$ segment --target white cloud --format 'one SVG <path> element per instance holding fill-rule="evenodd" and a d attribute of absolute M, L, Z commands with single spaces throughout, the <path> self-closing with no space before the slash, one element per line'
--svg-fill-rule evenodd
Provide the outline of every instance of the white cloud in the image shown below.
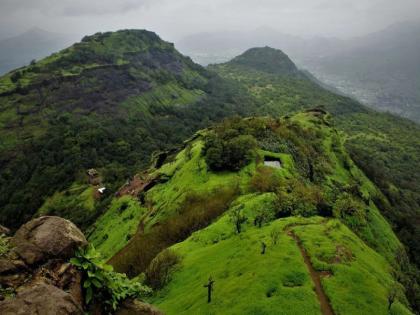
<path fill-rule="evenodd" d="M 309 36 L 318 35 L 344 37 L 355 36 L 378 30 L 399 21 L 416 17 L 417 12 L 420 12 L 420 0 L 313 0 L 149 0 L 28 0 L 0 0 L 0 32 L 13 34 L 35 26 L 52 31 L 85 34 L 122 28 L 145 28 L 158 32 L 165 38 L 172 40 L 194 32 L 218 30 L 249 30 L 266 26 L 288 33 Z"/>

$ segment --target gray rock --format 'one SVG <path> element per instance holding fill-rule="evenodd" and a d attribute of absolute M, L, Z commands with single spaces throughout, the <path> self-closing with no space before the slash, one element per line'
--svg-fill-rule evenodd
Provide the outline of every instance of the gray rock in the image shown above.
<path fill-rule="evenodd" d="M 78 247 L 87 245 L 86 239 L 81 231 L 71 222 L 63 218 L 51 216 L 44 216 L 30 221 L 22 226 L 16 233 L 11 242 L 14 247 L 13 250 L 17 255 L 29 265 L 47 260 L 53 258 L 67 259 L 73 256 L 75 251 Z"/>
<path fill-rule="evenodd" d="M 36 286 L 26 289 L 18 293 L 15 298 L 10 298 L 0 302 L 0 314 L 5 315 L 37 315 L 41 314 L 46 315 L 80 315 L 84 313 L 81 308 L 71 295 L 51 285 L 40 284 Z"/>

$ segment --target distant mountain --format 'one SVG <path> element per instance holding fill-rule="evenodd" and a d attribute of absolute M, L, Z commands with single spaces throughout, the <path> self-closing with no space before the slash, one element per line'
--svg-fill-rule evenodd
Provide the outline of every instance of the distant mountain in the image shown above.
<path fill-rule="evenodd" d="M 280 75 L 298 75 L 299 71 L 295 64 L 294 64 L 286 54 L 279 50 L 268 47 L 264 47 L 262 48 L 254 48 L 247 50 L 247 51 L 231 60 L 230 63 L 235 65 L 254 68 L 254 69 L 267 72 L 268 73 Z"/>
<path fill-rule="evenodd" d="M 187 36 L 176 43 L 177 48 L 182 52 L 190 56 L 197 62 L 204 65 L 215 63 L 225 62 L 253 47 L 260 47 L 269 46 L 275 48 L 280 49 L 290 55 L 297 64 L 301 66 L 301 60 L 305 60 L 311 57 L 318 57 L 326 55 L 333 52 L 341 51 L 342 47 L 343 41 L 335 38 L 326 38 L 318 37 L 309 39 L 305 39 L 297 36 L 289 35 L 268 27 L 261 27 L 254 30 L 245 31 L 206 32 L 194 34 Z"/>
<path fill-rule="evenodd" d="M 367 104 L 384 111 L 389 111 L 420 122 L 420 23 L 404 23 L 394 25 L 382 31 L 341 43 L 341 49 L 325 55 L 319 55 L 307 56 L 303 64 L 320 79 L 326 83 L 335 87 Z"/>
<path fill-rule="evenodd" d="M 215 63 L 225 62 L 240 54 L 247 49 L 254 47 L 261 47 L 269 45 L 270 47 L 280 48 L 284 51 L 289 52 L 289 48 L 301 45 L 303 40 L 301 38 L 285 34 L 272 29 L 264 27 L 249 31 L 240 31 L 208 32 L 193 34 L 184 38 L 176 43 L 177 48 L 183 53 L 192 57 L 197 62 L 204 65 Z"/>
<path fill-rule="evenodd" d="M 17 36 L 6 39 L 0 40 L 0 74 L 3 74 L 11 70 L 28 64 L 33 60 L 42 58 L 71 44 L 78 39 L 76 35 L 63 34 L 48 32 L 39 28 L 33 28 Z"/>
<path fill-rule="evenodd" d="M 196 61 L 202 64 L 207 64 L 225 62 L 240 52 L 256 46 L 269 46 L 283 50 L 296 62 L 299 67 L 307 69 L 325 84 L 347 95 L 354 97 L 367 105 L 383 111 L 389 111 L 416 121 L 420 121 L 420 23 L 410 22 L 393 25 L 386 29 L 366 36 L 345 40 L 318 37 L 306 39 L 290 35 L 268 28 L 262 28 L 250 31 L 204 33 L 188 36 L 176 44 L 181 51 L 189 55 Z"/>

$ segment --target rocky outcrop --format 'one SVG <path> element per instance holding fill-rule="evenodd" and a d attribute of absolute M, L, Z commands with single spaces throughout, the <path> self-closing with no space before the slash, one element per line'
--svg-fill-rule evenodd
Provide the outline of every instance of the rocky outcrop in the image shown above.
<path fill-rule="evenodd" d="M 149 304 L 138 301 L 138 300 L 129 299 L 122 303 L 122 304 L 118 310 L 115 315 L 162 315 L 164 314 L 150 304 Z"/>
<path fill-rule="evenodd" d="M 30 265 L 53 258 L 67 259 L 73 256 L 75 251 L 78 247 L 87 245 L 87 240 L 81 231 L 71 222 L 59 217 L 45 216 L 30 221 L 22 226 L 16 233 L 12 240 L 13 250 L 26 264 Z"/>
<path fill-rule="evenodd" d="M 33 287 L 27 288 L 19 292 L 18 293 L 15 298 L 0 302 L 0 313 L 3 315 L 28 315 L 32 314 L 55 315 L 75 315 L 84 314 L 80 304 L 73 299 L 72 295 L 52 285 L 40 284 Z"/>
<path fill-rule="evenodd" d="M 83 314 L 82 274 L 75 267 L 68 262 L 68 258 L 72 257 L 78 247 L 88 245 L 82 232 L 70 221 L 57 217 L 46 216 L 32 220 L 22 226 L 10 240 L 11 250 L 0 258 L 0 284 L 3 289 L 7 288 L 10 292 L 14 292 L 15 296 L 7 298 L 0 296 L 4 301 L 0 302 L 0 314 L 72 314 Z"/>
<path fill-rule="evenodd" d="M 67 261 L 74 256 L 77 247 L 88 245 L 85 237 L 81 231 L 70 221 L 58 217 L 44 216 L 30 221 L 22 226 L 13 237 L 8 238 L 11 248 L 0 256 L 0 315 L 20 314 L 25 315 L 76 315 L 83 314 L 85 309 L 82 285 L 83 273 Z M 116 314 L 121 315 L 163 315 L 151 305 L 131 299 L 123 302 Z M 94 309 L 94 315 L 101 315 L 102 305 L 89 306 Z"/>

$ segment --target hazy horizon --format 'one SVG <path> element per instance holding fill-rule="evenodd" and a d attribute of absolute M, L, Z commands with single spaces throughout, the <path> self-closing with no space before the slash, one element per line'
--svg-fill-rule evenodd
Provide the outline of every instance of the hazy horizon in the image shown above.
<path fill-rule="evenodd" d="M 420 2 L 415 0 L 405 0 L 397 3 L 390 0 L 364 0 L 343 1 L 339 4 L 332 0 L 298 0 L 294 2 L 269 0 L 215 0 L 211 2 L 180 0 L 175 3 L 168 0 L 123 0 L 118 2 L 109 0 L 100 1 L 96 0 L 84 3 L 80 0 L 55 2 L 47 0 L 3 0 L 0 4 L 0 39 L 15 36 L 35 27 L 51 32 L 81 36 L 101 31 L 111 31 L 119 29 L 135 28 L 146 29 L 156 32 L 163 38 L 170 41 L 176 41 L 194 33 L 229 31 L 249 31 L 261 28 L 269 28 L 287 34 L 303 37 L 333 37 L 344 39 L 360 36 L 378 31 L 397 23 L 418 20 L 417 14 L 420 10 Z"/>

